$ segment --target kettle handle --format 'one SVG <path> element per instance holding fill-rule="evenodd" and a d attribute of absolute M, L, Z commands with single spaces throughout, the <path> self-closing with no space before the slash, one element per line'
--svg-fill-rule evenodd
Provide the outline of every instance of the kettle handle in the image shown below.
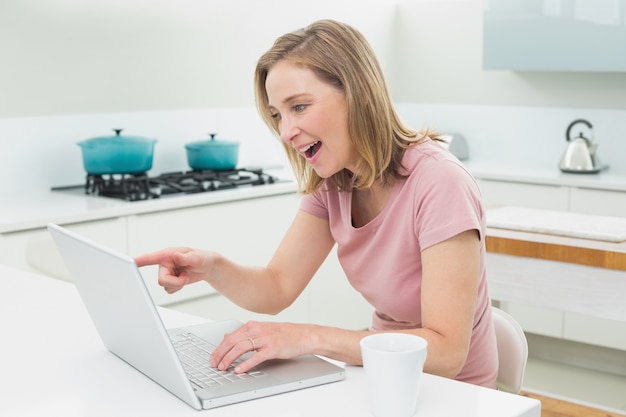
<path fill-rule="evenodd" d="M 588 126 L 589 129 L 592 129 L 592 125 L 589 121 L 582 119 L 577 119 L 570 123 L 571 124 L 567 127 L 566 134 L 566 141 L 570 142 L 570 132 L 573 126 L 577 124 L 582 123 Z"/>

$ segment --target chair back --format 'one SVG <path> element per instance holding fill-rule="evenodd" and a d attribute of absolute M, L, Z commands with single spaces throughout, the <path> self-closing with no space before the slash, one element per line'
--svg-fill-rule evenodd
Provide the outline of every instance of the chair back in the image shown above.
<path fill-rule="evenodd" d="M 495 307 L 492 307 L 492 319 L 494 324 L 497 342 L 499 368 L 497 380 L 497 388 L 503 391 L 518 394 L 521 390 L 528 357 L 528 346 L 526 337 L 519 323 L 511 316 L 507 313 Z"/>

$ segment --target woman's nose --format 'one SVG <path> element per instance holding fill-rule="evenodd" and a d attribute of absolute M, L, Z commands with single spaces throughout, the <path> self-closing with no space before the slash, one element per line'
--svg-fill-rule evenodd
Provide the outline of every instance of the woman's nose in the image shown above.
<path fill-rule="evenodd" d="M 289 119 L 283 118 L 280 122 L 279 129 L 281 141 L 286 144 L 290 144 L 293 141 L 300 131 Z"/>

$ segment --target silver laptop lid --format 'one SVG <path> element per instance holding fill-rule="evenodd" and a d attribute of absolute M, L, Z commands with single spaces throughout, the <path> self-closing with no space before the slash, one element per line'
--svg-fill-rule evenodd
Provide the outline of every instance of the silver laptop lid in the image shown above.
<path fill-rule="evenodd" d="M 106 348 L 135 368 L 196 409 L 202 409 L 201 404 L 189 382 L 159 315 L 133 259 L 127 256 L 113 251 L 68 230 L 50 223 L 48 228 L 54 240 Z"/>

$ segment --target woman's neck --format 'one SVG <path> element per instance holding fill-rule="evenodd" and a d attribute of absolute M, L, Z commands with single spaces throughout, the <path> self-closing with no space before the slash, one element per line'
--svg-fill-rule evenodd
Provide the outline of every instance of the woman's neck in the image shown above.
<path fill-rule="evenodd" d="M 372 187 L 365 189 L 355 189 L 352 193 L 352 208 L 351 213 L 353 226 L 358 228 L 366 225 L 382 212 L 388 201 L 393 189 L 393 184 L 388 184 L 384 186 L 377 182 Z"/>

